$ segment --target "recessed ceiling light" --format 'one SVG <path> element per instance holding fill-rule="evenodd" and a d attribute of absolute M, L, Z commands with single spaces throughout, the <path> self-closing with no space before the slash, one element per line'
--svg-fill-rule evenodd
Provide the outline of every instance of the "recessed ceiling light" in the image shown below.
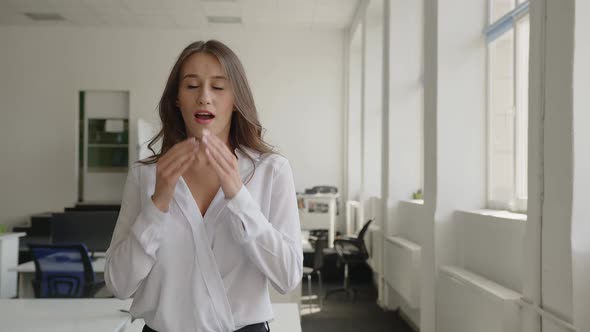
<path fill-rule="evenodd" d="M 237 16 L 207 16 L 207 19 L 209 23 L 223 24 L 241 24 L 242 22 L 242 18 Z"/>
<path fill-rule="evenodd" d="M 35 21 L 65 21 L 64 16 L 63 18 L 60 14 L 54 13 L 24 13 L 24 15 Z"/>

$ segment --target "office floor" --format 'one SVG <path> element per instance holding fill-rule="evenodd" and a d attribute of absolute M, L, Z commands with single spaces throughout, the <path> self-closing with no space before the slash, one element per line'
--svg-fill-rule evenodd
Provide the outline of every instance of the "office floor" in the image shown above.
<path fill-rule="evenodd" d="M 346 298 L 345 293 L 338 293 L 330 295 L 328 299 L 324 301 L 322 310 L 318 311 L 315 307 L 310 311 L 306 304 L 302 305 L 302 332 L 309 332 L 413 332 L 409 326 L 398 316 L 397 312 L 389 311 L 383 311 L 376 303 L 377 292 L 370 281 L 358 281 L 352 284 L 360 289 L 354 302 Z M 339 287 L 343 284 L 339 281 L 330 281 L 324 284 L 324 291 Z M 312 292 L 317 293 L 318 289 L 317 281 L 312 281 Z M 307 284 L 306 280 L 302 286 L 307 290 Z"/>

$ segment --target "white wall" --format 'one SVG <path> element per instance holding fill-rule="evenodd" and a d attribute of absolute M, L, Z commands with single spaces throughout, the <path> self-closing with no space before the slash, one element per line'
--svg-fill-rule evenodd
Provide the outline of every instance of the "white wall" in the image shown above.
<path fill-rule="evenodd" d="M 383 37 L 383 23 L 382 14 L 383 0 L 373 0 L 368 6 L 364 22 L 364 64 L 363 119 L 363 133 L 364 137 L 363 146 L 363 192 L 364 197 L 381 197 L 382 133 L 382 107 L 383 69 L 382 56 L 383 48 L 382 43 Z"/>
<path fill-rule="evenodd" d="M 363 53 L 362 44 L 363 26 L 358 26 L 355 30 L 350 32 L 350 37 L 351 41 L 349 46 L 348 59 L 348 111 L 346 139 L 347 141 L 347 200 L 359 200 L 361 192 L 362 168 L 362 111 L 363 107 L 362 98 L 362 65 Z"/>
<path fill-rule="evenodd" d="M 170 69 L 181 50 L 193 40 L 217 38 L 231 46 L 244 63 L 254 94 L 262 124 L 267 130 L 266 139 L 290 159 L 294 172 L 297 191 L 318 184 L 332 184 L 342 187 L 343 80 L 343 30 L 316 31 L 220 29 L 209 31 L 131 29 L 96 29 L 1 27 L 0 32 L 1 55 L 0 62 L 0 151 L 4 157 L 0 169 L 2 175 L 0 224 L 12 225 L 28 219 L 30 214 L 45 211 L 59 211 L 77 200 L 77 152 L 78 90 L 122 90 L 130 92 L 130 153 L 135 156 L 136 120 L 141 117 L 158 124 L 156 107 Z"/>
<path fill-rule="evenodd" d="M 580 331 L 586 332 L 590 331 L 590 316 L 587 311 L 590 306 L 590 250 L 590 209 L 588 208 L 590 179 L 590 133 L 588 129 L 590 125 L 590 96 L 587 89 L 590 85 L 590 45 L 587 41 L 587 31 L 590 31 L 590 21 L 586 20 L 590 12 L 590 2 L 578 0 L 575 6 L 575 39 L 574 62 L 573 127 L 574 138 L 573 145 L 574 164 L 573 172 L 574 176 L 573 189 L 572 220 L 572 254 L 573 276 L 573 302 L 574 308 L 573 321 Z"/>
<path fill-rule="evenodd" d="M 409 201 L 400 201 L 398 206 L 399 214 L 398 227 L 399 231 L 396 235 L 400 236 L 415 243 L 420 245 L 423 239 L 421 237 L 425 217 L 424 212 L 423 204 Z"/>
<path fill-rule="evenodd" d="M 590 241 L 587 236 L 590 225 L 587 206 L 589 178 L 586 173 L 590 166 L 588 126 L 590 119 L 588 115 L 588 46 L 584 42 L 588 24 L 583 18 L 590 14 L 590 6 L 581 0 L 568 0 L 561 2 L 546 0 L 531 0 L 531 38 L 529 122 L 528 216 L 505 213 L 485 216 L 483 211 L 466 212 L 486 207 L 486 44 L 482 32 L 487 24 L 487 1 L 457 0 L 424 1 L 424 161 L 425 200 L 423 206 L 403 201 L 394 196 L 400 187 L 405 188 L 414 174 L 413 170 L 394 167 L 396 152 L 409 156 L 417 151 L 404 151 L 401 136 L 395 136 L 395 127 L 412 126 L 414 119 L 398 117 L 388 129 L 392 169 L 382 175 L 382 183 L 393 189 L 383 198 L 398 210 L 390 215 L 392 226 L 389 231 L 419 243 L 422 248 L 422 294 L 420 312 L 408 309 L 394 292 L 389 292 L 390 302 L 399 306 L 413 322 L 419 321 L 421 331 L 437 331 L 435 304 L 450 305 L 436 288 L 437 270 L 441 265 L 455 264 L 506 287 L 522 293 L 534 306 L 574 324 L 578 331 L 590 331 L 590 319 L 587 314 L 590 295 Z M 530 306 L 524 305 L 523 331 L 542 331 L 562 332 L 566 329 L 534 312 Z M 404 95 L 396 95 L 394 69 L 397 63 L 390 61 L 390 108 L 383 111 L 393 119 L 396 113 L 392 105 L 400 105 Z M 414 49 L 401 47 L 392 42 L 390 52 L 394 60 L 397 52 L 407 57 Z M 457 317 L 475 323 L 475 317 Z"/>
<path fill-rule="evenodd" d="M 424 205 L 419 203 L 408 201 L 399 201 L 396 208 L 396 220 L 390 219 L 389 223 L 396 222 L 396 235 L 422 246 L 422 236 L 426 221 L 424 214 Z M 389 306 L 394 308 L 399 306 L 400 310 L 415 327 L 421 326 L 420 319 L 421 308 L 412 308 L 408 304 L 391 286 L 388 290 L 389 296 Z"/>
<path fill-rule="evenodd" d="M 459 233 L 460 238 L 462 266 L 469 271 L 473 272 L 514 291 L 521 292 L 523 284 L 524 258 L 522 253 L 524 240 L 526 220 L 522 219 L 503 218 L 491 215 L 487 216 L 482 214 L 465 212 L 456 212 L 456 218 L 460 220 L 461 226 Z"/>
<path fill-rule="evenodd" d="M 389 77 L 389 132 L 387 137 L 389 149 L 389 171 L 388 195 L 387 199 L 389 203 L 387 235 L 404 233 L 402 225 L 405 219 L 400 215 L 401 206 L 396 203 L 402 200 L 408 200 L 412 198 L 412 193 L 422 188 L 423 166 L 423 79 L 423 27 L 424 23 L 422 1 L 391 0 L 389 36 L 390 44 L 389 60 L 390 64 Z M 417 238 L 412 240 L 417 243 Z"/>

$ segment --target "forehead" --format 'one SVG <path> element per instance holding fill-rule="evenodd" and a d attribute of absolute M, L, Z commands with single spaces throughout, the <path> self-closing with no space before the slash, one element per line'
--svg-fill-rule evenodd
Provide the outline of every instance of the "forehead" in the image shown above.
<path fill-rule="evenodd" d="M 219 61 L 215 56 L 205 53 L 200 52 L 192 55 L 187 58 L 183 64 L 181 70 L 181 78 L 188 74 L 197 75 L 201 78 L 205 78 L 213 76 L 224 76 L 224 72 L 222 67 Z"/>

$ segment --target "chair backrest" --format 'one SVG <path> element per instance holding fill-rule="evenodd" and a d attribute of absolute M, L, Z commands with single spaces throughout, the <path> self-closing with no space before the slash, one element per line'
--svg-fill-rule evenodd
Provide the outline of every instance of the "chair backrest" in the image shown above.
<path fill-rule="evenodd" d="M 59 245 L 29 244 L 29 247 L 32 254 L 36 270 L 33 285 L 36 297 L 41 298 L 67 298 L 88 297 L 88 286 L 95 281 L 95 276 L 87 249 L 84 244 Z"/>
<path fill-rule="evenodd" d="M 360 230 L 358 234 L 357 239 L 364 242 L 364 236 L 373 220 L 374 219 L 369 219 L 364 225 L 361 230 Z"/>
<path fill-rule="evenodd" d="M 313 269 L 316 271 L 322 268 L 324 263 L 324 250 L 327 246 L 329 240 L 325 237 L 320 237 L 315 241 L 315 245 L 314 250 L 315 248 L 314 259 L 314 264 Z"/>

